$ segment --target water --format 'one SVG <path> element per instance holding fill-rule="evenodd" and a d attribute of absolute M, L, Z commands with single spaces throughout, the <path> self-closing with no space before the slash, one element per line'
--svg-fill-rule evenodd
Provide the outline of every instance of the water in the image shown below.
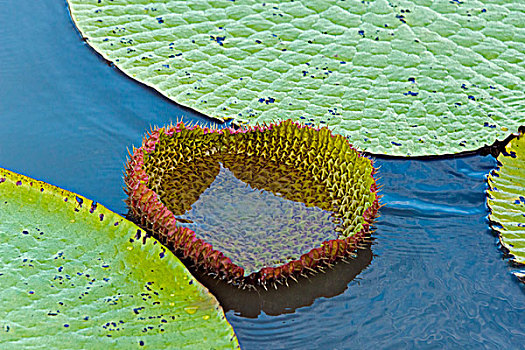
<path fill-rule="evenodd" d="M 300 289 L 301 295 L 289 302 L 267 302 L 262 310 L 251 309 L 252 315 L 239 316 L 240 312 L 233 309 L 226 313 L 245 349 L 334 348 L 458 348 L 520 349 L 525 343 L 525 288 L 510 272 L 514 269 L 505 261 L 487 224 L 484 196 L 485 176 L 495 165 L 493 157 L 471 157 L 428 161 L 377 159 L 376 164 L 381 165 L 381 178 L 384 207 L 378 220 L 374 244 L 359 257 L 360 263 L 343 265 L 318 284 L 327 288 Z M 211 122 L 197 114 L 178 107 L 120 74 L 93 53 L 80 38 L 69 19 L 64 1 L 2 1 L 0 10 L 0 166 L 5 167 L 86 195 L 121 213 L 125 211 L 121 175 L 127 147 L 138 145 L 144 132 L 150 125 L 163 124 L 184 117 L 191 120 Z M 288 313 L 271 316 L 283 311 Z"/>
<path fill-rule="evenodd" d="M 321 348 L 327 344 L 334 348 L 359 348 L 367 346 L 382 348 L 418 348 L 422 347 L 443 348 L 522 348 L 524 338 L 524 305 L 523 290 L 509 273 L 509 268 L 501 259 L 501 253 L 496 247 L 496 240 L 487 228 L 483 191 L 485 187 L 484 176 L 495 164 L 491 157 L 471 157 L 458 159 L 432 161 L 380 160 L 385 207 L 381 211 L 372 251 L 375 256 L 368 267 L 348 285 L 348 289 L 337 297 L 317 299 L 311 306 L 300 309 L 295 313 L 272 317 L 263 313 L 256 320 L 237 316 L 235 311 L 227 312 L 242 343 L 250 348 L 294 348 L 306 344 L 306 348 Z"/>
<path fill-rule="evenodd" d="M 221 164 L 219 172 L 213 182 L 200 196 L 189 211 L 178 217 L 189 222 L 180 224 L 195 231 L 197 236 L 203 239 L 232 259 L 232 262 L 245 269 L 245 276 L 266 266 L 278 266 L 288 262 L 287 256 L 298 257 L 321 245 L 322 241 L 338 238 L 331 212 L 314 206 L 307 206 L 303 203 L 290 200 L 263 189 L 255 188 L 235 177 L 233 173 Z M 309 239 L 303 239 L 303 235 Z"/>
<path fill-rule="evenodd" d="M 150 89 L 146 89 L 109 66 L 82 41 L 70 19 L 66 3 L 62 0 L 44 1 L 29 0 L 25 1 L 0 1 L 0 119 L 1 123 L 0 160 L 1 166 L 55 184 L 97 200 L 120 212 L 125 211 L 120 189 L 123 185 L 121 174 L 127 154 L 126 148 L 140 144 L 145 131 L 154 125 L 160 125 L 186 117 L 194 121 L 211 122 L 198 114 L 174 105 Z"/>

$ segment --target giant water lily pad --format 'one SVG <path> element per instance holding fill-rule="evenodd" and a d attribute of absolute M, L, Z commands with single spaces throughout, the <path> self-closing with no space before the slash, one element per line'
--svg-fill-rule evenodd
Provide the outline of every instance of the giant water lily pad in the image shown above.
<path fill-rule="evenodd" d="M 203 286 L 198 283 L 173 254 L 135 225 L 105 208 L 83 197 L 36 180 L 0 169 L 0 316 L 0 348 L 50 348 L 54 349 L 99 348 L 138 348 L 142 346 L 152 348 L 234 348 L 238 346 L 236 338 L 219 305 Z"/>
<path fill-rule="evenodd" d="M 525 122 L 525 34 L 522 27 L 524 4 L 516 1 L 400 1 L 374 0 L 325 1 L 207 0 L 196 1 L 176 0 L 68 0 L 74 22 L 92 47 L 128 75 L 153 88 L 175 101 L 214 118 L 235 120 L 252 124 L 289 118 L 319 125 L 327 125 L 336 133 L 350 137 L 352 144 L 372 153 L 407 156 L 448 154 L 474 150 L 503 139 Z"/>
<path fill-rule="evenodd" d="M 186 128 L 182 122 L 175 127 L 156 129 L 144 141 L 142 147 L 135 150 L 127 165 L 126 181 L 131 215 L 167 245 L 212 273 L 235 283 L 255 285 L 286 281 L 288 277 L 311 272 L 355 251 L 359 244 L 370 232 L 370 226 L 379 207 L 376 182 L 373 177 L 375 170 L 370 159 L 363 156 L 349 144 L 345 137 L 332 135 L 327 128 L 316 129 L 286 121 L 278 124 L 236 130 L 232 129 L 212 130 L 198 126 Z"/>
<path fill-rule="evenodd" d="M 491 173 L 488 179 L 489 186 L 488 195 L 488 205 L 491 211 L 489 217 L 492 222 L 492 226 L 500 235 L 500 242 L 509 251 L 512 256 L 512 260 L 517 263 L 525 264 L 525 136 L 522 134 L 521 136 L 511 140 L 502 153 L 498 156 L 499 168 Z"/>

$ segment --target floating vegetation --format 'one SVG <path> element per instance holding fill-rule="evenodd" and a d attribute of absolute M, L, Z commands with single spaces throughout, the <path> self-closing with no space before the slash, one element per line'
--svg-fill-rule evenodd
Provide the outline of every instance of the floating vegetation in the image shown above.
<path fill-rule="evenodd" d="M 0 348 L 49 348 L 53 349 L 128 348 L 143 346 L 156 349 L 217 348 L 238 348 L 237 339 L 216 299 L 192 276 L 178 259 L 155 239 L 131 222 L 86 198 L 50 185 L 0 168 L 0 312 L 2 316 L 0 328 Z"/>
<path fill-rule="evenodd" d="M 487 202 L 490 209 L 489 220 L 490 218 L 492 228 L 499 233 L 501 245 L 511 254 L 511 260 L 517 264 L 525 265 L 525 136 L 523 134 L 511 140 L 497 158 L 499 165 L 498 169 L 493 171 L 488 178 L 489 190 L 487 191 L 488 197 Z M 518 277 L 525 281 L 523 271 L 515 273 Z"/>
<path fill-rule="evenodd" d="M 303 0 L 271 2 L 264 1 L 229 1 L 203 0 L 196 3 L 185 0 L 68 0 L 73 20 L 88 44 L 127 75 L 157 90 L 174 101 L 215 118 L 253 125 L 286 119 L 327 126 L 335 133 L 350 137 L 354 145 L 370 153 L 403 156 L 443 155 L 474 151 L 502 140 L 525 124 L 525 65 L 525 52 L 522 35 L 523 7 L 516 1 L 422 1 L 378 0 L 317 1 Z"/>
<path fill-rule="evenodd" d="M 355 150 L 343 136 L 333 136 L 327 128 L 316 129 L 288 121 L 281 123 L 235 130 L 231 129 L 212 130 L 198 126 L 186 127 L 182 122 L 173 127 L 154 130 L 144 141 L 141 148 L 135 149 L 127 165 L 125 179 L 131 216 L 170 248 L 210 273 L 238 285 L 261 285 L 286 283 L 287 279 L 316 272 L 341 258 L 353 254 L 370 233 L 370 226 L 380 206 L 372 161 Z"/>

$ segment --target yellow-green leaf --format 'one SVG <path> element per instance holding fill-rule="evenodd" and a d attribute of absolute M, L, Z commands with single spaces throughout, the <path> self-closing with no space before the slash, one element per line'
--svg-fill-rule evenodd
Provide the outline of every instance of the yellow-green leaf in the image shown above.
<path fill-rule="evenodd" d="M 173 348 L 234 348 L 238 346 L 236 337 L 215 298 L 193 278 L 178 259 L 153 238 L 129 221 L 84 197 L 0 168 L 0 348 L 40 348 L 59 349 L 114 348 L 125 349 L 145 347 L 152 349 Z"/>
<path fill-rule="evenodd" d="M 489 217 L 492 222 L 492 227 L 499 232 L 501 244 L 508 249 L 515 262 L 525 264 L 525 135 L 521 136 L 510 141 L 503 152 L 498 156 L 499 168 L 489 175 L 488 205 L 491 211 Z"/>

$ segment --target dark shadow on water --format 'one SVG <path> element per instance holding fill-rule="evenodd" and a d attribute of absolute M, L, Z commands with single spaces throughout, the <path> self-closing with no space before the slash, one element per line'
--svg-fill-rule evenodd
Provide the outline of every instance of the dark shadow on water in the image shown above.
<path fill-rule="evenodd" d="M 319 273 L 309 277 L 299 277 L 296 282 L 290 279 L 288 281 L 288 286 L 282 285 L 276 289 L 270 288 L 266 290 L 260 287 L 256 289 L 241 289 L 222 280 L 216 279 L 197 269 L 187 260 L 182 260 L 195 277 L 216 296 L 225 312 L 232 310 L 238 316 L 249 318 L 257 318 L 263 311 L 266 315 L 275 316 L 294 313 L 299 308 L 312 305 L 315 300 L 322 297 L 327 298 L 333 297 L 343 293 L 348 288 L 348 284 L 366 268 L 370 265 L 373 255 L 370 243 L 358 251 L 355 258 L 338 261 L 331 269 L 326 269 L 324 273 Z"/>
<path fill-rule="evenodd" d="M 525 126 L 523 125 L 515 131 L 502 140 L 495 140 L 493 144 L 484 146 L 477 150 L 467 151 L 451 154 L 423 156 L 412 156 L 408 157 L 402 156 L 380 155 L 376 155 L 365 151 L 364 153 L 368 156 L 372 157 L 376 157 L 387 160 L 423 160 L 421 161 L 430 160 L 440 160 L 460 158 L 463 157 L 480 156 L 484 157 L 490 155 L 496 158 L 505 148 L 508 143 L 519 135 L 521 134 L 525 134 Z"/>

